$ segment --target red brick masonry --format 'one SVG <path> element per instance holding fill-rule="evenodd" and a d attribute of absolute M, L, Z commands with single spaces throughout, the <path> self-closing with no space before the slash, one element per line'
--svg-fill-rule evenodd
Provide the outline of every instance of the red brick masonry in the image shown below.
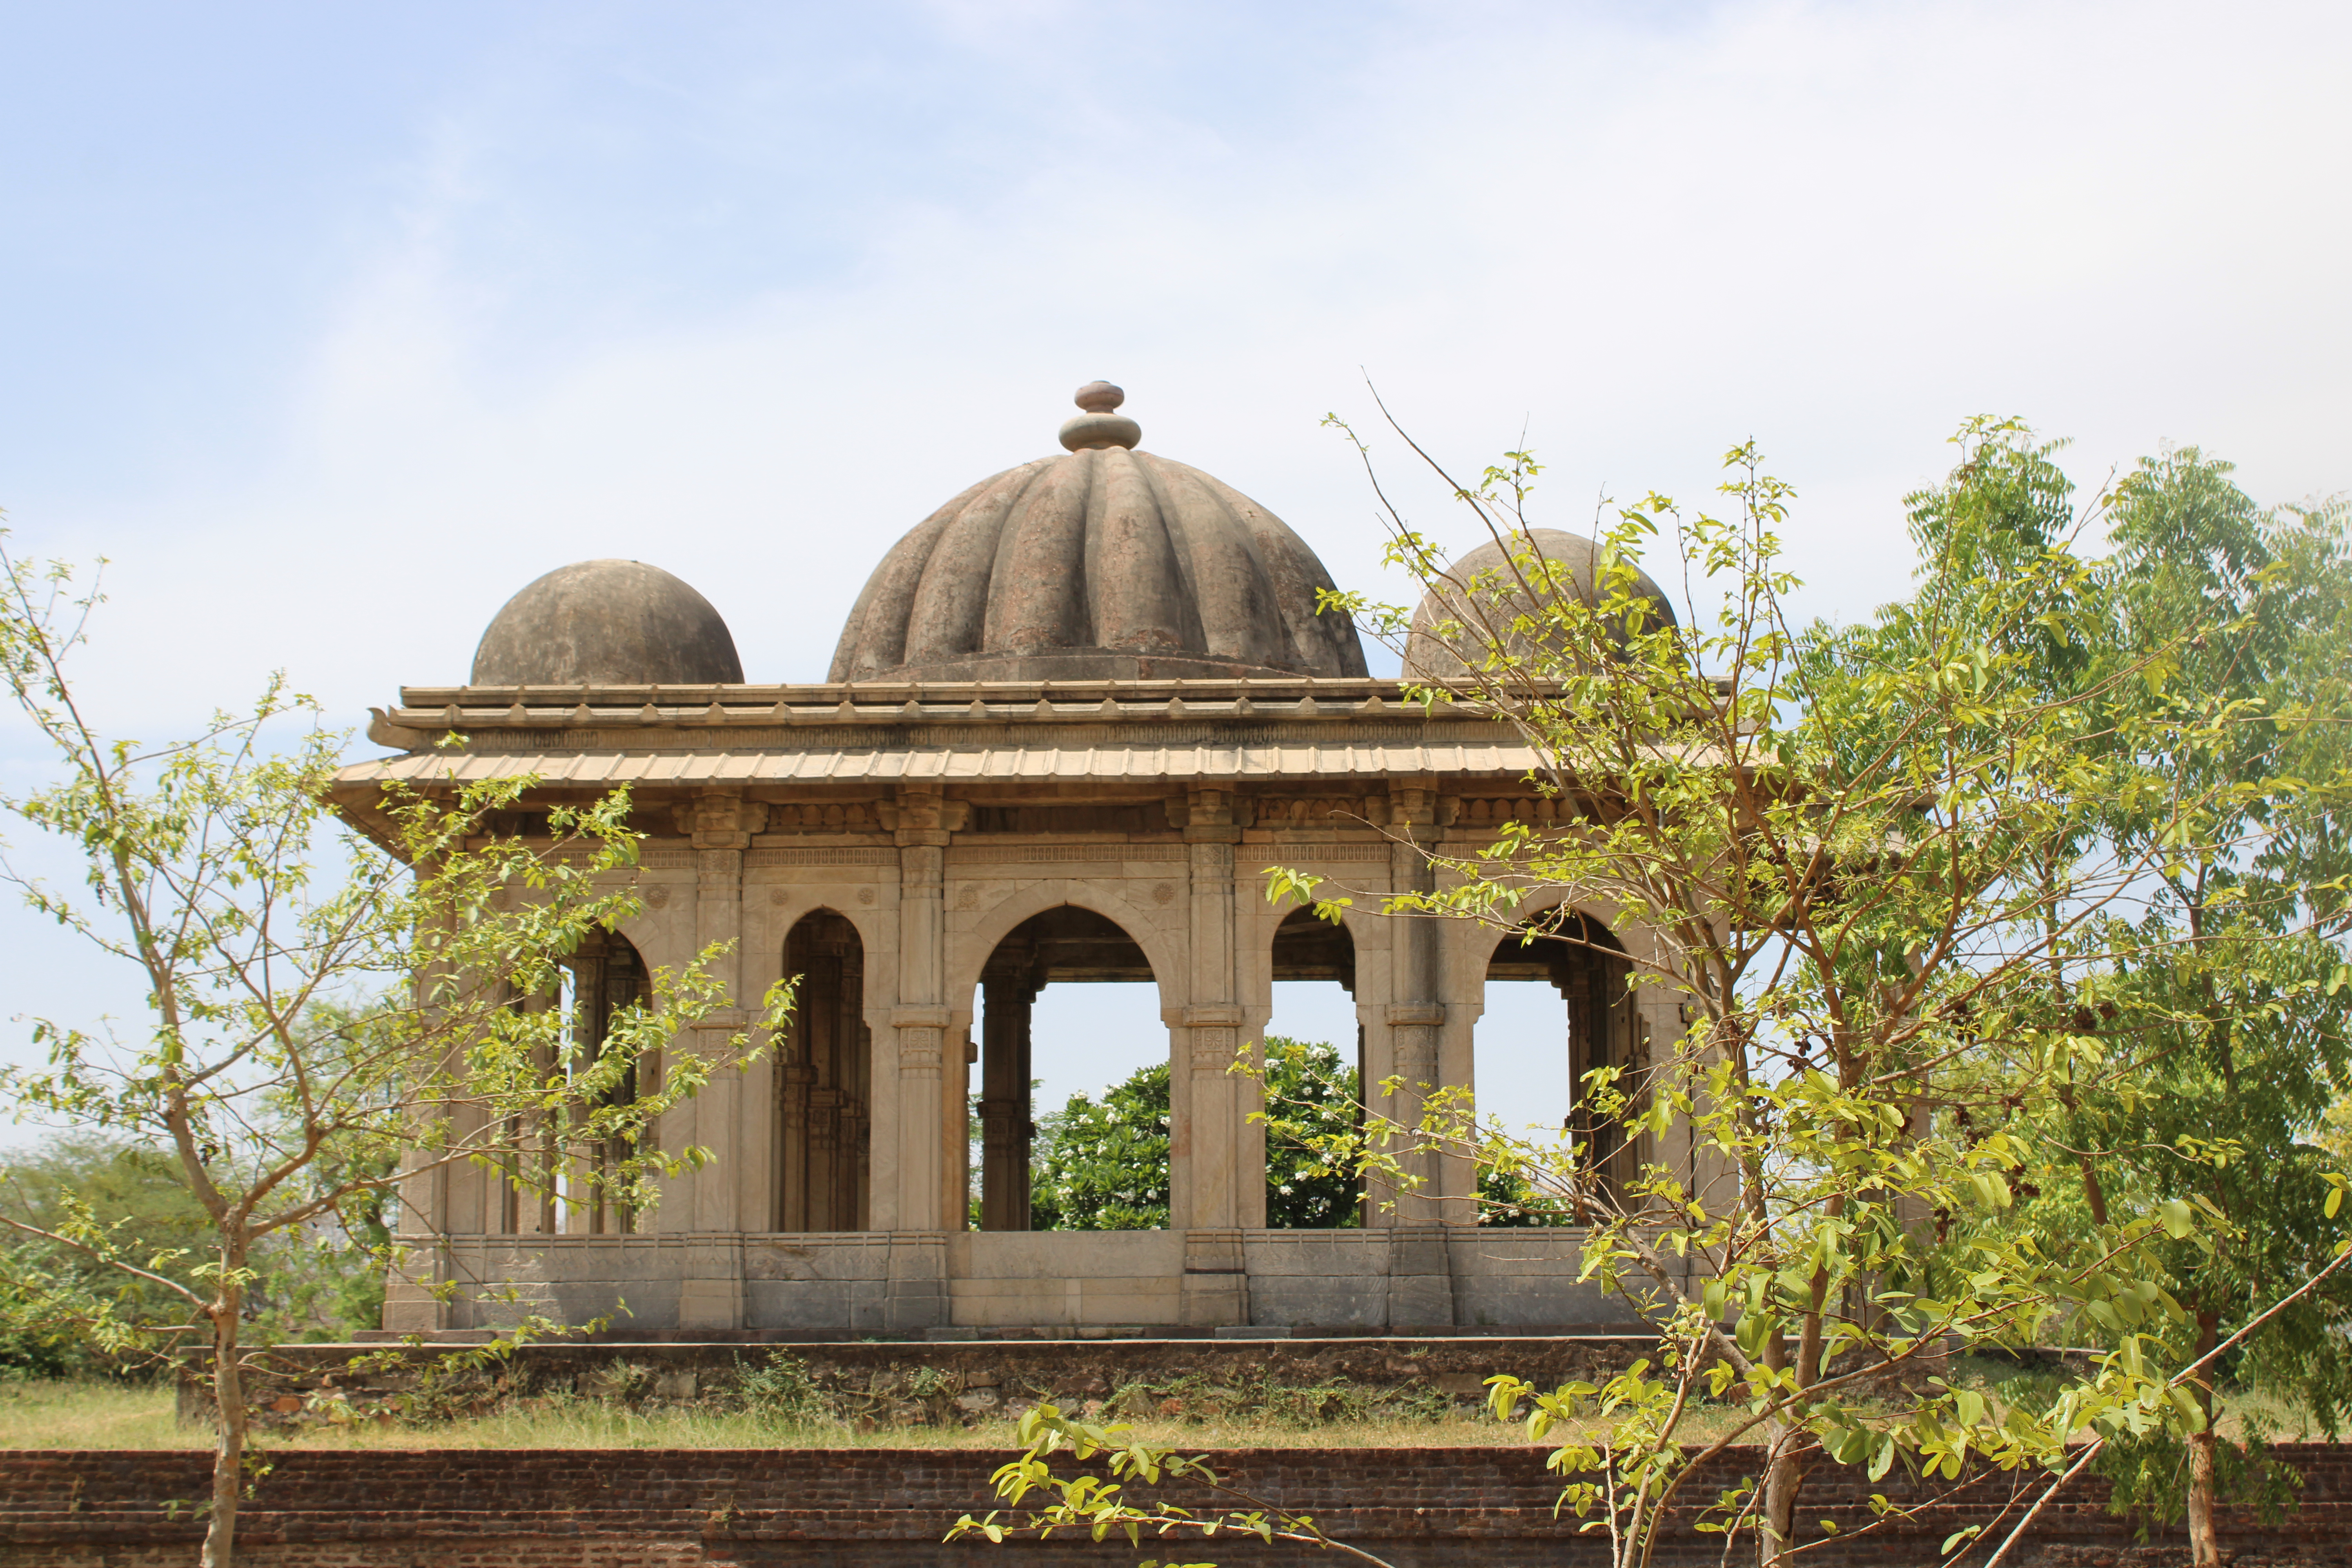
<path fill-rule="evenodd" d="M 915 1568 L 1038 1561 L 1132 1564 L 1146 1557 L 1235 1564 L 1303 1562 L 1307 1555 L 1247 1542 L 1000 1548 L 940 1541 L 957 1515 L 988 1508 L 987 1474 L 1003 1457 L 988 1451 L 871 1448 L 859 1450 L 280 1451 L 242 1518 L 239 1561 L 263 1568 L 669 1568 L 821 1563 L 831 1568 Z M 1406 1568 L 1496 1568 L 1603 1561 L 1601 1548 L 1550 1515 L 1557 1487 L 1535 1452 L 1475 1448 L 1239 1450 L 1211 1455 L 1211 1462 L 1239 1485 L 1317 1516 L 1329 1531 Z M 0 1564 L 9 1568 L 147 1568 L 192 1563 L 200 1530 L 185 1503 L 205 1493 L 208 1457 L 186 1452 L 95 1451 L 0 1454 Z M 1908 1502 L 1927 1495 L 1892 1477 L 1874 1487 L 1860 1473 L 1822 1468 L 1807 1484 L 1802 1512 L 1809 1535 L 1827 1518 L 1851 1536 L 1806 1553 L 1809 1564 L 1935 1563 L 1940 1541 L 1966 1523 L 1989 1521 L 2010 1495 L 2011 1478 L 1991 1475 L 1901 1529 L 1862 1533 L 1872 1490 Z M 2282 1451 L 2307 1478 L 2299 1513 L 2268 1531 L 2234 1521 L 2227 1543 L 2271 1558 L 2352 1566 L 2352 1448 L 2309 1444 Z M 2045 1511 L 2024 1563 L 2082 1564 L 2179 1559 L 2177 1552 L 2135 1553 L 2129 1530 L 2103 1510 L 2104 1488 L 2091 1484 Z M 1685 1533 L 1661 1547 L 1658 1568 L 1691 1568 L 1721 1561 L 1721 1538 Z M 1685 1483 L 1699 1497 L 1753 1470 L 1753 1455 L 1741 1454 Z"/>

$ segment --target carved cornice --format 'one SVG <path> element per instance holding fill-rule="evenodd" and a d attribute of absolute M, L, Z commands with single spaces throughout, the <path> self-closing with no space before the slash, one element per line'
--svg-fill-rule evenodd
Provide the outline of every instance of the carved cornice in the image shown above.
<path fill-rule="evenodd" d="M 393 710 L 373 710 L 369 737 L 379 743 L 414 751 L 457 731 L 483 748 L 580 751 L 654 746 L 682 750 L 1001 743 L 1007 731 L 1044 725 L 1101 735 L 1199 744 L 1230 737 L 1255 743 L 1328 740 L 1343 730 L 1367 741 L 1436 739 L 1431 725 L 1468 722 L 1481 731 L 1497 727 L 1464 709 L 1403 700 L 1402 685 L 1391 680 L 1271 678 L 1257 679 L 843 684 L 680 687 L 411 687 Z"/>

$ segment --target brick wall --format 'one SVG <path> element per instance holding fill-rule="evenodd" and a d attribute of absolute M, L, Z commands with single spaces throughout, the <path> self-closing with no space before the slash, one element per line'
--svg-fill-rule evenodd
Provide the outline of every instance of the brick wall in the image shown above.
<path fill-rule="evenodd" d="M 1168 1550 L 1071 1542 L 1008 1550 L 940 1540 L 957 1515 L 988 1507 L 986 1476 L 1000 1457 L 985 1451 L 867 1447 L 862 1450 L 280 1451 L 242 1518 L 239 1561 L 261 1568 L 717 1568 L 824 1562 L 830 1568 L 924 1568 L 1057 1558 L 1075 1563 L 1132 1563 L 1148 1555 L 1234 1564 L 1306 1562 L 1307 1554 L 1229 1540 Z M 1504 1449 L 1233 1450 L 1210 1458 L 1231 1481 L 1317 1516 L 1330 1532 L 1404 1568 L 1515 1568 L 1601 1561 L 1600 1550 L 1550 1514 L 1556 1486 L 1535 1452 Z M 159 1568 L 193 1563 L 201 1527 L 167 1505 L 206 1491 L 207 1455 L 145 1451 L 0 1454 L 0 1564 L 7 1568 Z M 2009 1477 L 1981 1477 L 1963 1496 L 1930 1505 L 1903 1528 L 1860 1534 L 1874 1489 L 1903 1503 L 1927 1500 L 1915 1489 L 1827 1468 L 1808 1482 L 1802 1511 L 1809 1533 L 1829 1518 L 1852 1536 L 1806 1554 L 1809 1562 L 1846 1565 L 1937 1562 L 1937 1544 L 1962 1525 L 1989 1520 L 2010 1497 Z M 2259 1557 L 2352 1566 L 2352 1451 L 2315 1444 L 2284 1450 L 2308 1479 L 2298 1515 L 2270 1531 L 2232 1521 L 2226 1543 Z M 2139 1552 L 2094 1483 L 2045 1513 L 2025 1563 L 2056 1565 L 2179 1561 L 2179 1552 Z M 1683 1532 L 1659 1552 L 1658 1568 L 1691 1568 L 1721 1561 L 1721 1539 Z M 1738 1454 L 1685 1484 L 1702 1496 L 1753 1469 L 1754 1455 Z"/>

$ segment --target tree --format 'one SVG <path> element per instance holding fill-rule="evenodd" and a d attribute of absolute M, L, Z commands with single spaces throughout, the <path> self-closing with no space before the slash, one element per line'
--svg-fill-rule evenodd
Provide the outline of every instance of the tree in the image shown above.
<path fill-rule="evenodd" d="M 1171 1101 L 1168 1067 L 1152 1063 L 1106 1092 L 1099 1102 L 1082 1093 L 1069 1097 L 1063 1110 L 1040 1118 L 1032 1156 L 1032 1226 L 1039 1230 L 1164 1229 L 1169 1220 Z M 1270 1037 L 1265 1042 L 1268 1080 L 1290 1111 L 1268 1130 L 1268 1225 L 1276 1228 L 1341 1228 L 1361 1224 L 1353 1172 L 1332 1166 L 1317 1152 L 1311 1140 L 1352 1126 L 1357 1100 L 1356 1076 L 1331 1045 Z"/>
<path fill-rule="evenodd" d="M 1032 1155 L 1032 1227 L 1038 1230 L 1165 1229 L 1169 1220 L 1171 1088 L 1168 1066 L 1155 1062 L 1105 1091 L 1099 1102 L 1082 1093 L 1070 1096 L 1062 1110 L 1039 1118 Z"/>
<path fill-rule="evenodd" d="M 1265 1081 L 1281 1113 L 1267 1124 L 1268 1225 L 1274 1228 L 1349 1228 L 1362 1225 L 1360 1188 L 1353 1169 L 1326 1160 L 1321 1151 L 1327 1140 L 1351 1131 L 1357 1123 L 1361 1091 L 1356 1068 L 1344 1065 L 1335 1046 L 1271 1035 L 1264 1041 Z"/>
<path fill-rule="evenodd" d="M 0 1089 L 26 1113 L 163 1150 L 205 1221 L 200 1256 L 152 1247 L 101 1223 L 87 1203 L 66 1201 L 64 1217 L 0 1216 L 16 1234 L 67 1249 L 174 1300 L 209 1361 L 218 1427 L 203 1563 L 229 1564 L 248 1447 L 242 1377 L 258 1349 L 248 1320 L 265 1254 L 332 1221 L 365 1226 L 408 1180 L 463 1161 L 489 1166 L 521 1189 L 618 1214 L 652 1205 L 655 1176 L 700 1163 L 704 1151 L 656 1147 L 657 1117 L 708 1081 L 715 1058 L 664 1047 L 722 997 L 705 963 L 656 975 L 650 1004 L 625 1011 L 593 1047 L 562 1005 L 567 953 L 635 912 L 626 795 L 547 812 L 532 839 L 488 832 L 491 813 L 531 813 L 526 778 L 453 790 L 446 801 L 387 791 L 392 842 L 382 847 L 343 831 L 326 803 L 341 739 L 318 727 L 316 707 L 275 682 L 249 712 L 220 715 L 197 739 L 151 748 L 100 733 L 67 674 L 99 595 L 76 593 L 64 568 L 39 570 L 0 554 L 0 668 L 24 717 L 50 749 L 54 783 L 0 795 L 0 807 L 79 853 L 84 878 L 78 892 L 0 867 L 33 908 L 138 971 L 148 994 L 147 1026 L 118 1036 L 44 1019 L 34 1026 L 47 1066 L 0 1073 Z M 84 1330 L 112 1349 L 134 1346 L 150 1325 L 100 1299 L 84 1304 Z M 747 1033 L 725 1047 L 737 1059 L 754 1048 Z M 786 998 L 778 991 L 761 1023 L 772 1026 Z"/>
<path fill-rule="evenodd" d="M 1421 632 L 1464 652 L 1456 673 L 1426 672 L 1403 609 L 1332 595 L 1416 668 L 1420 700 L 1508 723 L 1538 758 L 1528 782 L 1564 805 L 1557 828 L 1514 821 L 1475 854 L 1425 846 L 1433 889 L 1394 896 L 1271 870 L 1269 898 L 1308 900 L 1328 919 L 1364 897 L 1393 914 L 1478 921 L 1505 932 L 1564 888 L 1582 909 L 1539 918 L 1538 939 L 1599 948 L 1598 924 L 1624 932 L 1628 984 L 1680 1004 L 1687 1033 L 1586 1075 L 1587 1131 L 1531 1145 L 1480 1123 L 1465 1095 L 1427 1084 L 1377 1085 L 1363 1129 L 1323 1140 L 1324 1159 L 1410 1188 L 1433 1150 L 1525 1180 L 1588 1228 L 1581 1271 L 1658 1324 L 1658 1352 L 1598 1387 L 1493 1379 L 1495 1413 L 1553 1440 L 1565 1505 L 1606 1531 L 1616 1563 L 1643 1564 L 1696 1461 L 1751 1439 L 1765 1456 L 1750 1483 L 1692 1506 L 1769 1564 L 1795 1546 L 1805 1476 L 1822 1459 L 1956 1479 L 1971 1460 L 2048 1479 L 1995 1560 L 2106 1441 L 2204 1424 L 2189 1385 L 2212 1361 L 2166 1362 L 2168 1339 L 2186 1319 L 2165 1248 L 2213 1247 L 2230 1221 L 2209 1199 L 2132 1194 L 2063 1252 L 1995 1218 L 2013 1213 L 2021 1181 L 2059 1158 L 2084 1092 L 2122 1091 L 2124 1065 L 2081 1020 L 2116 1002 L 2126 968 L 2189 946 L 2139 921 L 2182 834 L 2213 829 L 2225 801 L 2243 805 L 2215 852 L 2257 861 L 2279 842 L 2262 801 L 2291 791 L 2159 762 L 2232 746 L 2248 712 L 2137 700 L 2178 680 L 2183 652 L 2221 623 L 2208 612 L 2122 653 L 2108 647 L 2104 563 L 2084 546 L 2105 521 L 2105 497 L 2074 507 L 2042 447 L 2015 422 L 1971 421 L 1912 593 L 1849 626 L 1795 623 L 1778 533 L 1794 497 L 1747 445 L 1727 455 L 1729 516 L 1690 513 L 1658 494 L 1615 511 L 1586 565 L 1549 557 L 1527 525 L 1535 459 L 1515 451 L 1467 486 L 1437 470 L 1505 557 L 1493 571 L 1464 574 L 1391 508 L 1390 558 L 1432 589 L 1444 612 Z M 2116 1349 L 2044 1411 L 2000 1405 L 1941 1376 L 1949 1352 L 2022 1347 L 2085 1315 L 2117 1324 Z M 2293 932 L 2244 931 L 2239 961 L 2283 975 L 2294 965 Z M 1652 549 L 1683 587 L 1671 620 L 1636 564 Z M 1738 1407 L 1716 1437 L 1686 1437 L 1693 1405 L 1712 1398 Z M 2264 1307 L 2274 1313 L 2325 1282 L 2315 1271 Z"/>
<path fill-rule="evenodd" d="M 158 1149 L 82 1133 L 67 1133 L 0 1168 L 0 1208 L 48 1231 L 71 1223 L 79 1211 L 100 1217 L 115 1247 L 124 1252 L 174 1259 L 162 1270 L 182 1285 L 189 1284 L 184 1262 L 205 1241 L 210 1221 L 177 1174 L 175 1162 Z M 127 1321 L 158 1325 L 176 1321 L 179 1298 L 144 1279 L 122 1274 L 55 1242 L 10 1234 L 0 1247 L 0 1368 L 39 1376 L 133 1371 L 76 1334 L 58 1305 L 107 1296 L 112 1314 Z"/>
<path fill-rule="evenodd" d="M 2330 1104 L 2352 1089 L 2352 987 L 2339 942 L 2345 800 L 2328 779 L 2338 773 L 2346 637 L 2352 630 L 2352 545 L 2337 510 L 2263 511 L 2229 479 L 2229 466 L 2189 448 L 2144 461 L 2118 485 L 2101 590 L 2108 627 L 2097 661 L 2067 673 L 2095 684 L 2099 664 L 2172 664 L 2161 679 L 2116 685 L 2116 699 L 2157 720 L 2122 731 L 2170 742 L 2140 760 L 2193 807 L 2116 810 L 2101 831 L 2155 855 L 2149 908 L 2118 930 L 2112 994 L 2084 1028 L 2104 1035 L 2121 1069 L 2074 1099 L 2062 1143 L 2076 1152 L 2039 1171 L 2032 1201 L 2013 1223 L 2065 1253 L 2081 1215 L 2104 1225 L 2113 1207 L 2195 1199 L 2226 1218 L 2198 1239 L 2164 1244 L 2160 1258 L 2185 1315 L 2166 1351 L 2178 1363 L 2200 1360 L 2325 1263 L 2340 1235 L 2328 1174 L 2339 1163 L 2317 1143 Z M 2215 1516 L 2231 1476 L 2258 1490 L 2271 1467 L 2217 1440 L 2221 1367 L 2189 1384 L 2201 1413 L 2185 1444 L 2161 1430 L 2109 1456 L 2123 1499 L 2167 1518 L 2186 1513 L 2196 1563 L 2221 1561 Z M 2340 1429 L 2352 1390 L 2352 1360 L 2338 1328 L 2352 1310 L 2352 1281 L 2339 1276 L 2246 1336 L 2227 1365 L 2240 1378 L 2294 1394 L 2331 1436 Z M 2120 1326 L 2092 1319 L 2084 1331 L 2111 1338 Z"/>

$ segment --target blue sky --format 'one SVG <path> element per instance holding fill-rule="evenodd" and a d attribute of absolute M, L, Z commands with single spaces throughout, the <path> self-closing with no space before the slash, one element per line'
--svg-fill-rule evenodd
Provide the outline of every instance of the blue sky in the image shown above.
<path fill-rule="evenodd" d="M 1723 448 L 1754 436 L 1801 496 L 1789 542 L 1815 610 L 1853 615 L 1898 588 L 1907 569 L 1898 497 L 1947 466 L 1946 435 L 1971 412 L 2017 413 L 2067 437 L 2086 481 L 2168 440 L 2230 455 L 2260 500 L 2302 499 L 2352 484 L 2352 300 L 2342 285 L 2352 186 L 2352 26 L 2341 5 L 1343 4 L 513 5 L 0 5 L 0 496 L 21 552 L 115 562 L 89 688 L 119 730 L 164 735 L 282 668 L 348 721 L 410 682 L 461 679 L 480 627 L 512 590 L 563 560 L 631 554 L 694 581 L 730 620 L 752 679 L 820 678 L 848 602 L 891 538 L 975 478 L 1045 452 L 1080 381 L 1119 380 L 1150 448 L 1210 469 L 1284 515 L 1346 584 L 1381 587 L 1370 497 L 1324 413 L 1368 418 L 1367 372 L 1423 438 L 1468 466 L 1526 437 L 1549 462 L 1543 521 L 1581 526 L 1601 488 L 1703 499 Z M 4 975 L 16 1005 L 70 1010 L 101 993 L 42 932 L 8 915 Z M 1433 489 L 1405 484 L 1418 521 L 1460 531 Z M 22 738 L 0 734 L 0 765 L 25 776 Z"/>

